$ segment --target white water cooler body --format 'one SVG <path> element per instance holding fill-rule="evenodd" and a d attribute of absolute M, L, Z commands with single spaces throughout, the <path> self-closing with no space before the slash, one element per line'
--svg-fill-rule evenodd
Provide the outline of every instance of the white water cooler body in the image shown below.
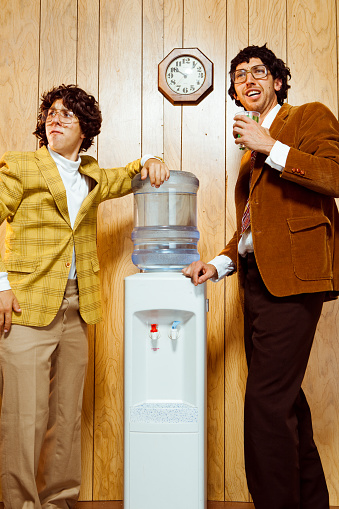
<path fill-rule="evenodd" d="M 205 285 L 194 286 L 191 281 L 180 273 L 172 272 L 151 272 L 132 275 L 125 279 L 125 379 L 124 410 L 125 414 L 124 443 L 124 509 L 206 509 L 206 349 L 206 306 Z"/>

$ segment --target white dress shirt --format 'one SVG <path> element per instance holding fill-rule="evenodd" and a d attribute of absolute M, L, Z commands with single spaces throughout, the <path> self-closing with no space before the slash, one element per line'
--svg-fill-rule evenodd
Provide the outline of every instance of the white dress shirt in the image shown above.
<path fill-rule="evenodd" d="M 290 147 L 278 141 L 276 141 L 265 161 L 266 164 L 279 171 L 282 171 L 285 166 Z M 219 277 L 210 279 L 215 282 L 219 281 L 223 278 L 233 273 L 235 269 L 235 264 L 230 258 L 224 255 L 219 255 L 209 262 L 209 263 L 215 266 Z M 252 235 L 250 227 L 242 234 L 238 246 L 238 251 L 241 256 L 245 257 L 247 253 L 252 253 L 254 252 Z M 262 122 L 262 127 L 269 129 L 271 126 L 277 114 L 281 107 L 278 103 L 268 114 Z"/>

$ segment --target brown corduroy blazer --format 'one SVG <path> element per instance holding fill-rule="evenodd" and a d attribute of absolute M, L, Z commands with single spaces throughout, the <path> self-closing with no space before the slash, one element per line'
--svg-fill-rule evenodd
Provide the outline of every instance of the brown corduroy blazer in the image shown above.
<path fill-rule="evenodd" d="M 21 313 L 13 313 L 12 323 L 34 326 L 46 326 L 53 320 L 61 304 L 68 277 L 73 250 L 75 245 L 80 311 L 81 315 L 86 323 L 96 323 L 101 317 L 99 266 L 96 243 L 97 209 L 102 201 L 125 195 L 131 192 L 131 180 L 141 169 L 140 159 L 129 164 L 125 168 L 101 169 L 95 159 L 90 156 L 81 156 L 80 173 L 89 176 L 93 185 L 88 195 L 82 204 L 72 230 L 69 218 L 65 188 L 57 168 L 46 147 L 42 147 L 37 152 L 6 152 L 0 163 L 0 223 L 7 219 L 6 230 L 6 250 L 4 259 L 0 261 L 0 272 L 8 271 L 8 279 L 22 309 Z"/>
<path fill-rule="evenodd" d="M 221 253 L 230 257 L 237 266 L 239 277 L 240 287 L 244 286 L 241 260 L 237 251 L 240 235 L 242 215 L 249 193 L 251 216 L 251 227 L 254 249 L 258 267 L 265 285 L 272 294 L 279 297 L 307 292 L 331 292 L 339 290 L 339 217 L 335 197 L 339 197 L 339 123 L 329 109 L 320 103 L 309 103 L 299 107 L 293 107 L 285 103 L 278 113 L 270 129 L 272 137 L 291 147 L 284 170 L 280 172 L 263 163 L 267 157 L 261 153 L 257 155 L 249 192 L 250 150 L 243 156 L 235 191 L 237 230 L 232 239 Z"/>

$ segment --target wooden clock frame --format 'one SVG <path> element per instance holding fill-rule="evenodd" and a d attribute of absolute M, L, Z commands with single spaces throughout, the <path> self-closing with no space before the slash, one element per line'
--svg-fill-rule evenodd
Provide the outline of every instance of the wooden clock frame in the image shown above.
<path fill-rule="evenodd" d="M 158 64 L 158 89 L 165 97 L 168 100 L 174 105 L 194 105 L 199 103 L 209 94 L 213 91 L 213 63 L 197 48 L 175 48 Z M 205 77 L 203 85 L 195 92 L 188 94 L 179 94 L 172 90 L 167 84 L 166 77 L 167 70 L 170 63 L 177 58 L 181 58 L 184 57 L 191 57 L 199 60 L 205 68 Z"/>

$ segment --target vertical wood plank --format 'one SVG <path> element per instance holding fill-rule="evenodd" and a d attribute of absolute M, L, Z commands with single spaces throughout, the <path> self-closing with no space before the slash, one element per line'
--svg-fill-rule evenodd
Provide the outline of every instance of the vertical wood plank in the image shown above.
<path fill-rule="evenodd" d="M 35 150 L 36 144 L 36 139 L 32 134 L 36 126 L 37 108 L 39 57 L 39 20 L 40 0 L 14 0 L 9 3 L 2 0 L 0 4 L 0 24 L 1 28 L 0 49 L 0 85 L 2 98 L 0 112 L 0 157 L 5 151 L 12 150 L 24 151 L 29 150 Z M 4 255 L 5 222 L 0 227 L 0 246 L 1 256 Z M 1 498 L 1 485 L 0 487 L 0 500 Z"/>
<path fill-rule="evenodd" d="M 236 107 L 227 96 L 229 61 L 245 45 L 266 43 L 278 56 L 285 57 L 292 73 L 289 101 L 292 105 L 319 99 L 338 114 L 338 34 L 339 3 L 335 0 L 289 0 L 285 3 L 266 0 L 250 0 L 244 4 L 230 0 L 143 0 L 13 0 L 9 3 L 1 0 L 0 81 L 3 101 L 0 112 L 0 150 L 35 150 L 36 142 L 33 134 L 40 93 L 55 85 L 76 82 L 99 99 L 105 122 L 97 145 L 90 151 L 104 167 L 124 164 L 140 155 L 142 146 L 145 151 L 162 151 L 170 168 L 192 171 L 200 178 L 199 205 L 200 254 L 205 261 L 211 258 L 224 246 L 224 228 L 228 241 L 234 230 L 234 188 L 241 156 L 234 145 L 231 128 Z M 98 246 L 102 272 L 104 323 L 90 329 L 90 362 L 83 411 L 83 470 L 82 499 L 117 500 L 122 499 L 123 463 L 123 409 L 122 297 L 124 276 L 137 271 L 131 263 L 132 198 L 128 197 L 102 205 L 99 212 Z M 226 282 L 225 357 L 223 338 L 223 284 L 207 284 L 211 310 L 208 320 L 208 495 L 213 500 L 249 500 L 243 465 L 242 409 L 246 377 L 242 332 L 242 314 L 238 298 L 236 276 Z M 339 505 L 338 463 L 339 451 L 338 420 L 339 409 L 337 368 L 338 302 L 325 304 L 304 384 L 313 413 L 315 437 L 322 457 L 332 505 Z M 197 107 L 174 107 L 157 92 L 157 63 L 175 47 L 199 47 L 215 63 L 215 90 Z M 225 159 L 224 144 L 226 149 L 227 187 L 226 224 L 224 213 Z M 92 430 L 94 388 L 96 392 L 95 424 Z M 92 486 L 92 462 L 94 460 L 94 485 Z M 39 29 L 41 36 L 39 61 Z M 100 87 L 97 79 L 100 66 Z M 227 104 L 225 129 L 225 99 Z M 93 434 L 95 451 L 93 459 Z"/>
<path fill-rule="evenodd" d="M 143 29 L 142 38 L 143 42 L 142 69 L 142 74 L 143 78 L 142 83 L 142 152 L 150 154 L 162 156 L 163 152 L 163 103 L 162 96 L 159 92 L 157 86 L 157 73 L 158 63 L 163 59 L 163 0 L 143 0 L 143 21 L 142 25 Z"/>
<path fill-rule="evenodd" d="M 40 94 L 53 87 L 63 84 L 74 84 L 76 79 L 77 26 L 77 3 L 72 0 L 41 0 L 41 25 L 40 48 L 40 82 L 39 84 Z"/>
<path fill-rule="evenodd" d="M 101 279 L 104 319 L 96 328 L 95 393 L 94 456 L 93 499 L 98 500 L 121 500 L 123 496 L 123 314 L 124 277 L 136 271 L 131 262 L 132 243 L 130 237 L 133 226 L 132 207 L 132 196 L 111 200 L 100 205 L 98 219 L 98 252 L 101 269 Z M 99 91 L 100 103 L 103 116 L 103 126 L 98 145 L 100 166 L 105 167 L 120 166 L 140 156 L 141 146 L 141 37 L 142 16 L 141 2 L 133 0 L 116 1 L 100 0 L 100 60 Z"/>
<path fill-rule="evenodd" d="M 227 277 L 226 286 L 225 331 L 225 500 L 249 501 L 249 497 L 245 475 L 244 465 L 243 438 L 243 403 L 247 373 L 243 342 L 243 315 L 239 297 L 237 275 Z M 249 45 L 248 34 L 248 3 L 240 3 L 234 0 L 228 0 L 227 5 L 227 57 L 226 74 L 227 78 L 225 91 L 227 108 L 226 115 L 226 159 L 227 181 L 226 210 L 226 243 L 232 238 L 236 227 L 234 193 L 242 152 L 235 146 L 232 132 L 233 118 L 238 108 L 227 92 L 230 85 L 229 70 L 231 61 L 241 49 Z"/>
<path fill-rule="evenodd" d="M 164 112 L 164 158 L 167 164 L 170 169 L 181 170 L 182 154 L 182 112 L 183 108 L 180 106 L 173 106 L 169 101 L 163 98 Z M 173 49 L 182 47 L 183 29 L 183 0 L 164 0 L 164 43 L 163 58 Z"/>
<path fill-rule="evenodd" d="M 225 467 L 226 500 L 250 500 L 245 477 L 243 454 L 243 403 L 247 373 L 243 342 L 243 314 L 239 300 L 236 276 L 227 281 L 226 289 L 226 320 L 225 392 L 225 419 L 226 423 L 225 438 L 225 446 L 226 452 Z M 248 11 L 244 10 L 245 5 L 234 2 L 228 2 L 228 15 L 227 26 L 234 28 L 228 31 L 227 73 L 229 72 L 230 62 L 240 50 L 249 45 L 256 45 L 260 46 L 266 43 L 280 58 L 286 58 L 286 15 L 285 4 L 278 1 L 267 2 L 266 0 L 251 0 L 248 4 Z M 226 225 L 227 242 L 232 237 L 235 229 L 234 189 L 238 174 L 241 157 L 241 153 L 234 143 L 232 128 L 234 115 L 239 109 L 228 95 L 227 100 L 227 133 L 226 137 L 227 155 L 227 175 L 228 179 L 227 194 L 227 209 Z M 263 21 L 274 18 L 274 25 Z M 231 81 L 228 75 L 228 88 Z"/>
<path fill-rule="evenodd" d="M 187 106 L 183 109 L 182 142 L 182 169 L 195 173 L 201 183 L 198 194 L 198 226 L 201 236 L 199 243 L 199 251 L 203 261 L 210 261 L 222 248 L 225 241 L 225 109 L 224 101 L 225 87 L 225 51 L 226 1 L 198 0 L 184 0 L 184 47 L 197 47 L 214 62 L 214 91 L 196 106 Z M 208 351 L 207 355 L 208 371 L 207 404 L 208 498 L 212 500 L 224 500 L 224 282 L 218 284 L 208 283 L 207 292 L 210 304 L 210 311 L 208 315 Z"/>
<path fill-rule="evenodd" d="M 339 431 L 338 427 L 339 417 L 339 387 L 338 368 L 339 362 L 338 341 L 339 319 L 339 301 L 324 303 L 322 315 L 318 325 L 309 363 L 303 385 L 304 390 L 310 406 L 312 414 L 314 437 L 322 461 L 330 496 L 330 505 L 339 506 L 339 488 L 338 484 L 339 474 Z"/>
<path fill-rule="evenodd" d="M 337 65 L 336 44 L 337 28 L 335 22 L 336 1 L 327 0 L 319 4 L 316 0 L 304 1 L 288 0 L 287 5 L 288 18 L 287 31 L 288 60 L 292 76 L 289 100 L 290 104 L 300 104 L 316 100 L 325 104 L 336 114 L 338 110 L 338 94 L 336 73 Z M 339 505 L 339 489 L 338 485 L 339 471 L 338 451 L 339 443 L 338 414 L 339 405 L 338 388 L 338 362 L 337 347 L 339 302 L 324 304 L 324 310 L 320 320 L 309 364 L 303 386 L 311 408 L 314 425 L 314 435 L 322 461 L 329 489 L 331 505 Z"/>
<path fill-rule="evenodd" d="M 93 95 L 98 99 L 99 63 L 98 59 L 99 55 L 99 0 L 78 0 L 78 19 L 77 70 L 77 76 L 76 83 L 87 92 Z M 94 381 L 95 372 L 94 368 L 95 352 L 95 338 L 96 326 L 88 326 L 89 357 L 87 375 L 85 384 L 82 417 L 82 482 L 79 500 L 92 500 L 93 496 L 93 449 L 94 445 L 93 438 L 94 410 Z M 97 158 L 97 139 L 95 139 L 93 146 L 85 153 Z"/>
<path fill-rule="evenodd" d="M 268 48 L 272 50 L 276 55 L 279 58 L 286 60 L 286 16 L 287 16 L 285 3 L 278 0 L 273 0 L 269 2 L 266 0 L 251 0 L 249 3 L 249 44 L 261 46 L 266 43 Z M 274 23 L 267 23 L 263 20 L 274 20 Z"/>
<path fill-rule="evenodd" d="M 76 81 L 79 86 L 99 100 L 99 29 L 100 19 L 99 6 L 100 0 L 78 0 L 78 32 L 77 55 L 77 74 Z M 91 148 L 85 153 L 97 158 L 97 137 Z"/>
<path fill-rule="evenodd" d="M 318 101 L 322 102 L 336 113 L 338 106 L 338 96 L 336 72 L 337 68 L 336 39 L 336 0 L 326 0 L 320 4 L 317 0 L 287 0 L 288 21 L 287 26 L 288 62 L 292 74 L 291 87 L 288 99 L 291 104 L 302 104 L 307 102 Z"/>
<path fill-rule="evenodd" d="M 2 0 L 0 12 L 1 37 L 0 42 L 0 85 L 2 98 L 0 112 L 0 149 L 1 155 L 8 150 L 35 150 L 36 144 L 36 139 L 32 134 L 35 128 L 37 113 L 38 76 L 39 62 L 39 14 L 40 4 L 39 0 L 14 0 L 8 3 Z"/>

